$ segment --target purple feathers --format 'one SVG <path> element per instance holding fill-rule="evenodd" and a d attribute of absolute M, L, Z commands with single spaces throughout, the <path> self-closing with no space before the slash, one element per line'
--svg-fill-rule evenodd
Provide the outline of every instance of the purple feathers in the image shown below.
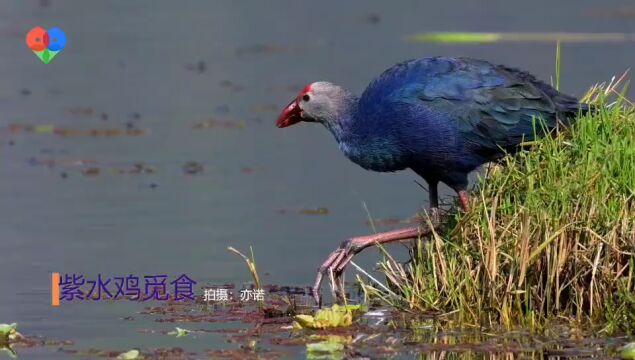
<path fill-rule="evenodd" d="M 287 126 L 300 121 L 319 122 L 326 126 L 334 135 L 345 155 L 360 166 L 375 171 L 394 171 L 410 168 L 425 179 L 431 186 L 441 181 L 458 191 L 464 190 L 467 185 L 467 174 L 483 163 L 497 159 L 507 152 L 513 152 L 523 140 L 533 140 L 536 120 L 548 131 L 556 127 L 559 122 L 567 124 L 575 118 L 581 107 L 576 98 L 561 93 L 525 72 L 480 60 L 465 58 L 434 57 L 408 61 L 394 66 L 386 71 L 373 81 L 359 98 L 340 87 L 326 82 L 313 83 L 307 86 L 280 116 L 277 124 Z"/>

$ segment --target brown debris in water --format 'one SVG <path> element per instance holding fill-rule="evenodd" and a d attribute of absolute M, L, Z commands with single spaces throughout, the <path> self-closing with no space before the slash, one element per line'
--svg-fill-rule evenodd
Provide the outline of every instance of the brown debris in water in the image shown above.
<path fill-rule="evenodd" d="M 631 19 L 635 18 L 635 7 L 631 6 L 623 6 L 618 8 L 608 9 L 602 9 L 593 11 L 588 13 L 591 16 L 603 18 L 622 19 Z"/>
<path fill-rule="evenodd" d="M 254 45 L 249 45 L 238 47 L 235 51 L 236 56 L 240 57 L 250 55 L 274 54 L 277 53 L 299 53 L 303 50 L 299 47 L 295 47 L 280 45 L 256 44 L 252 44 Z"/>
<path fill-rule="evenodd" d="M 81 170 L 82 174 L 85 176 L 95 176 L 99 175 L 101 171 L 100 168 L 94 167 L 88 167 L 90 168 L 85 168 Z"/>
<path fill-rule="evenodd" d="M 68 114 L 78 116 L 91 116 L 96 113 L 95 109 L 91 107 L 67 107 L 66 110 Z"/>
<path fill-rule="evenodd" d="M 228 359 L 232 360 L 253 359 L 264 360 L 277 359 L 283 356 L 288 356 L 292 354 L 290 354 L 278 351 L 267 351 L 257 350 L 252 348 L 246 347 L 242 347 L 238 349 L 227 349 L 209 350 L 205 353 L 209 356 L 213 358 L 217 358 Z"/>
<path fill-rule="evenodd" d="M 9 124 L 7 128 L 8 132 L 12 134 L 28 133 L 51 134 L 63 137 L 107 137 L 130 136 L 140 136 L 144 134 L 145 130 L 133 127 L 131 128 L 106 128 L 84 129 L 61 127 L 50 125 L 35 125 Z"/>
<path fill-rule="evenodd" d="M 296 210 L 280 209 L 276 211 L 277 213 L 282 215 L 286 214 L 293 213 L 300 215 L 307 215 L 311 216 L 318 215 L 328 215 L 330 211 L 329 210 L 328 208 L 324 207 L 320 207 L 316 208 L 304 208 Z"/>
<path fill-rule="evenodd" d="M 16 338 L 7 341 L 3 340 L 0 340 L 0 353 L 5 352 L 19 357 L 20 349 L 26 349 L 40 347 L 56 347 L 63 350 L 67 346 L 71 346 L 75 343 L 71 340 L 64 340 L 48 339 L 36 336 L 26 336 L 22 334 Z M 1 355 L 0 358 L 4 358 Z"/>
<path fill-rule="evenodd" d="M 139 352 L 140 359 L 149 360 L 165 360 L 169 359 L 180 360 L 186 360 L 195 358 L 197 354 L 196 352 L 190 352 L 180 347 L 174 347 L 170 348 L 156 348 L 146 352 L 142 351 Z M 91 348 L 86 350 L 66 349 L 63 350 L 65 353 L 82 357 L 91 357 L 116 358 L 125 351 L 113 350 L 106 350 Z"/>
<path fill-rule="evenodd" d="M 220 82 L 220 86 L 224 88 L 228 89 L 234 93 L 242 91 L 244 88 L 244 87 L 233 82 L 229 80 L 224 80 Z"/>
<path fill-rule="evenodd" d="M 185 67 L 186 70 L 199 74 L 202 74 L 206 72 L 207 68 L 207 64 L 204 60 L 200 60 L 195 63 L 186 64 Z"/>
<path fill-rule="evenodd" d="M 263 167 L 243 167 L 242 169 L 241 167 L 241 172 L 247 174 L 252 174 L 256 172 L 260 172 L 265 170 L 265 168 Z"/>
<path fill-rule="evenodd" d="M 124 175 L 126 174 L 130 175 L 149 174 L 153 174 L 156 172 L 156 168 L 154 166 L 150 165 L 140 162 L 132 164 L 130 167 L 124 168 L 118 168 L 114 169 L 115 173 L 120 175 Z"/>
<path fill-rule="evenodd" d="M 82 175 L 87 176 L 97 176 L 101 174 L 107 172 L 117 175 L 146 175 L 153 174 L 157 171 L 155 167 L 144 163 L 135 163 L 126 167 L 122 167 L 114 168 L 94 166 L 82 168 L 81 171 Z"/>
<path fill-rule="evenodd" d="M 242 129 L 246 126 L 243 122 L 239 122 L 228 120 L 223 120 L 212 118 L 195 124 L 193 126 L 194 129 L 207 129 L 212 128 L 233 129 Z"/>
<path fill-rule="evenodd" d="M 294 83 L 296 84 L 278 85 L 273 85 L 266 88 L 270 91 L 277 92 L 281 92 L 297 94 L 303 87 L 305 85 Z"/>
<path fill-rule="evenodd" d="M 183 172 L 187 175 L 194 175 L 202 173 L 204 169 L 203 165 L 201 163 L 194 161 L 187 161 L 182 167 Z"/>
<path fill-rule="evenodd" d="M 251 107 L 250 110 L 254 112 L 259 112 L 276 113 L 280 111 L 281 109 L 280 104 L 274 104 L 268 103 L 270 104 L 266 104 L 256 105 Z"/>
<path fill-rule="evenodd" d="M 365 223 L 366 225 L 385 226 L 401 225 L 414 224 L 418 224 L 420 220 L 417 216 L 405 219 L 395 218 L 384 218 L 372 219 L 372 221 L 368 220 Z"/>

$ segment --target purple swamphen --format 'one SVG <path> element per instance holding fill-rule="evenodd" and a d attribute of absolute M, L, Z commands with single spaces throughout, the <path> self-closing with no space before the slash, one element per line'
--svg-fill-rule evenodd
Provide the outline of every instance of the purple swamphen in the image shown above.
<path fill-rule="evenodd" d="M 391 172 L 410 168 L 429 184 L 429 202 L 434 215 L 438 210 L 437 184 L 442 181 L 458 193 L 461 207 L 467 211 L 469 204 L 467 192 L 468 174 L 480 165 L 500 158 L 517 150 L 520 144 L 557 128 L 559 124 L 566 126 L 574 120 L 579 111 L 588 109 L 574 97 L 563 94 L 525 71 L 470 58 L 433 57 L 407 61 L 391 67 L 372 82 L 359 97 L 341 87 L 328 82 L 315 82 L 307 85 L 279 116 L 276 126 L 283 128 L 303 121 L 321 123 L 333 134 L 342 152 L 351 160 L 365 169 L 383 172 Z M 341 276 L 345 267 L 356 253 L 371 245 L 415 238 L 422 234 L 418 226 L 378 234 L 348 239 L 330 255 L 320 268 L 312 294 L 319 305 L 319 288 L 324 275 L 330 272 L 336 292 L 342 290 Z"/>

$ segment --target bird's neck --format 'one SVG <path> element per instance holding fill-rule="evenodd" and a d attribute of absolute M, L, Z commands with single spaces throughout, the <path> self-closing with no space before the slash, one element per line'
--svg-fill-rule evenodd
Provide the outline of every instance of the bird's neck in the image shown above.
<path fill-rule="evenodd" d="M 334 108 L 337 109 L 321 122 L 333 135 L 338 143 L 341 143 L 351 137 L 358 112 L 358 105 L 359 101 L 358 97 L 348 92 L 343 98 L 341 98 L 337 107 Z"/>
<path fill-rule="evenodd" d="M 333 135 L 338 143 L 340 149 L 346 157 L 363 168 L 375 171 L 395 171 L 404 169 L 406 166 L 403 161 L 404 157 L 393 137 L 385 132 L 382 127 L 377 127 L 376 123 L 368 121 L 359 107 L 359 99 L 352 95 L 345 100 L 331 119 L 322 122 Z"/>

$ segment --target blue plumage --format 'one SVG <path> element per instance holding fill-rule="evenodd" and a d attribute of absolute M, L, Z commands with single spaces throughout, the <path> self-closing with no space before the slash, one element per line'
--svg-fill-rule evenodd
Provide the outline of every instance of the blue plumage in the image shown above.
<path fill-rule="evenodd" d="M 372 82 L 359 98 L 333 84 L 320 82 L 308 85 L 283 113 L 278 121 L 278 126 L 283 127 L 299 121 L 315 121 L 323 123 L 335 136 L 341 149 L 350 159 L 364 168 L 376 171 L 394 171 L 411 168 L 431 185 L 431 206 L 437 206 L 436 185 L 440 180 L 459 192 L 467 188 L 467 174 L 485 162 L 496 160 L 506 153 L 515 151 L 520 143 L 534 138 L 536 118 L 548 132 L 561 124 L 568 125 L 582 107 L 576 98 L 563 94 L 526 72 L 479 60 L 463 58 L 435 57 L 408 61 L 391 67 Z"/>

